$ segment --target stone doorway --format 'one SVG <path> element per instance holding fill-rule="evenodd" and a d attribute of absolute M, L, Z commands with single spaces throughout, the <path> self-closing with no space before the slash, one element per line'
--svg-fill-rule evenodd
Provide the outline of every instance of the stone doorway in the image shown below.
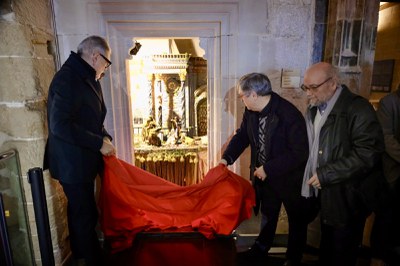
<path fill-rule="evenodd" d="M 219 121 L 222 114 L 221 105 L 224 91 L 228 91 L 231 80 L 223 77 L 229 77 L 230 54 L 235 52 L 236 46 L 231 31 L 237 31 L 237 4 L 227 3 L 208 5 L 200 5 L 196 3 L 173 3 L 166 5 L 152 5 L 144 3 L 127 3 L 111 5 L 104 3 L 89 3 L 88 16 L 97 22 L 88 27 L 93 27 L 93 31 L 98 32 L 109 40 L 113 52 L 112 55 L 113 67 L 104 79 L 105 86 L 110 86 L 110 90 L 104 93 L 109 111 L 105 125 L 113 135 L 119 158 L 132 162 L 132 130 L 130 126 L 132 115 L 129 110 L 128 92 L 127 85 L 126 61 L 130 56 L 127 52 L 133 45 L 132 38 L 167 38 L 171 36 L 182 38 L 190 38 L 199 37 L 200 45 L 205 51 L 204 57 L 207 61 L 207 77 L 208 121 L 208 165 L 211 167 L 217 164 L 220 158 L 223 135 L 235 129 L 235 121 L 228 120 L 229 125 L 222 130 L 220 123 L 214 121 Z"/>

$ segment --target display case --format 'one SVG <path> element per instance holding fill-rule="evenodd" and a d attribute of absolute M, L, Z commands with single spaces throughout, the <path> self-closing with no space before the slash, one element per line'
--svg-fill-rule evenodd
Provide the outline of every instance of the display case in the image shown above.
<path fill-rule="evenodd" d="M 6 235 L 8 239 L 9 247 L 11 251 L 12 265 L 35 265 L 32 244 L 30 236 L 30 231 L 27 212 L 25 196 L 23 186 L 18 153 L 16 150 L 10 150 L 6 152 L 0 153 L 0 192 L 2 196 L 3 205 L 4 209 L 0 214 L 3 221 L 5 221 Z M 4 262 L 0 261 L 0 265 L 9 265 Z M 4 252 L 6 247 L 4 247 L 0 252 Z M 3 258 L 7 254 L 1 254 Z"/>

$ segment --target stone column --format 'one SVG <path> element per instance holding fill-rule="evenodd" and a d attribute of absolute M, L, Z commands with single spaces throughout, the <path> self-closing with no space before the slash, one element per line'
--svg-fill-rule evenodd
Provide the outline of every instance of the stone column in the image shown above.
<path fill-rule="evenodd" d="M 148 74 L 147 77 L 147 82 L 145 90 L 146 94 L 147 96 L 148 94 L 148 112 L 145 117 L 144 120 L 147 120 L 148 117 L 151 116 L 157 121 L 155 116 L 156 114 L 154 108 L 154 99 L 155 95 L 153 93 L 153 74 Z"/>
<path fill-rule="evenodd" d="M 188 113 L 189 115 L 189 99 L 188 88 L 189 87 L 185 86 L 186 76 L 187 75 L 186 70 L 181 70 L 181 72 L 179 74 L 181 85 L 180 91 L 181 89 L 183 96 L 183 106 L 182 111 L 183 111 L 181 119 L 182 121 L 182 126 L 181 124 L 182 129 L 186 129 L 189 124 Z"/>
<path fill-rule="evenodd" d="M 47 138 L 46 103 L 49 85 L 55 72 L 54 51 L 55 46 L 51 20 L 52 15 L 51 1 L 38 0 L 22 1 L 3 1 L 0 7 L 0 63 L 1 67 L 0 76 L 0 152 L 15 148 L 19 154 L 20 163 L 32 240 L 36 263 L 40 266 L 41 260 L 32 201 L 30 185 L 27 181 L 26 174 L 30 168 L 42 166 L 45 144 Z M 66 241 L 67 235 L 65 199 L 58 183 L 51 178 L 45 170 L 44 179 L 52 239 L 56 264 L 60 265 L 69 252 L 69 248 Z"/>

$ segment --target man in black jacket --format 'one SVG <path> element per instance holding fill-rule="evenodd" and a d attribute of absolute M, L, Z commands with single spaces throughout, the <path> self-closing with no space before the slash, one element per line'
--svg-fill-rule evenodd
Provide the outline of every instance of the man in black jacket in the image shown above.
<path fill-rule="evenodd" d="M 306 128 L 303 115 L 295 106 L 272 91 L 271 85 L 267 76 L 259 73 L 251 73 L 242 77 L 237 84 L 237 93 L 246 106 L 241 125 L 231 140 L 223 154 L 221 162 L 226 165 L 232 165 L 245 149 L 250 145 L 251 149 L 251 170 L 250 174 L 257 196 L 255 212 L 257 215 L 259 203 L 261 202 L 261 212 L 263 216 L 261 230 L 255 243 L 247 253 L 250 258 L 266 258 L 268 250 L 272 247 L 282 202 L 288 215 L 289 229 L 288 249 L 286 254 L 287 260 L 284 265 L 299 265 L 306 242 L 307 230 L 307 218 L 306 199 L 300 196 L 303 172 L 308 155 L 308 148 Z"/>
<path fill-rule="evenodd" d="M 381 98 L 377 112 L 377 116 L 383 131 L 385 146 L 385 151 L 382 157 L 383 171 L 388 185 L 387 198 L 382 207 L 379 211 L 375 212 L 375 218 L 370 240 L 374 258 L 373 261 L 377 266 L 379 262 L 383 264 L 382 260 L 386 261 L 389 265 L 395 265 L 400 262 L 400 230 L 399 226 L 400 222 L 400 135 L 400 84 L 397 90 Z"/>
<path fill-rule="evenodd" d="M 97 207 L 94 194 L 94 181 L 97 175 L 101 173 L 103 165 L 102 156 L 115 155 L 115 149 L 111 141 L 111 137 L 104 128 L 103 124 L 106 114 L 106 109 L 99 80 L 111 64 L 110 59 L 111 51 L 106 40 L 98 36 L 90 36 L 82 41 L 79 45 L 76 53 L 72 52 L 68 59 L 54 77 L 50 86 L 47 105 L 49 134 L 46 149 L 44 169 L 49 168 L 52 177 L 58 179 L 63 188 L 68 201 L 67 211 L 71 250 L 75 259 L 82 262 L 86 265 L 101 265 L 101 250 L 95 229 L 98 218 Z"/>
<path fill-rule="evenodd" d="M 364 98 L 351 92 L 346 86 L 340 85 L 337 70 L 329 63 L 318 63 L 308 68 L 304 76 L 304 83 L 301 87 L 307 94 L 310 105 L 306 115 L 307 130 L 310 148 L 310 152 L 305 171 L 302 190 L 302 195 L 306 197 L 318 197 L 320 201 L 321 234 L 320 253 L 320 265 L 329 266 L 345 266 L 356 265 L 358 249 L 362 242 L 364 224 L 368 215 L 376 208 L 379 183 L 382 178 L 380 161 L 384 147 L 382 131 L 372 105 Z"/>

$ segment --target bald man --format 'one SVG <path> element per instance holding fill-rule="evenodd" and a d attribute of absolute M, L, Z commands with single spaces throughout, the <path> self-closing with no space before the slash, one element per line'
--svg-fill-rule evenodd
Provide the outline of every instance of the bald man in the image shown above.
<path fill-rule="evenodd" d="M 361 244 L 365 220 L 373 208 L 374 199 L 381 174 L 380 160 L 384 149 L 383 135 L 373 107 L 366 99 L 351 92 L 345 85 L 341 85 L 337 71 L 331 64 L 321 62 L 313 65 L 306 70 L 304 77 L 304 84 L 300 87 L 306 92 L 309 103 L 309 107 L 306 114 L 306 121 L 310 152 L 303 179 L 302 193 L 303 197 L 317 197 L 320 203 L 321 232 L 320 255 L 320 265 L 329 266 L 345 266 L 356 265 L 357 261 L 358 248 Z"/>

